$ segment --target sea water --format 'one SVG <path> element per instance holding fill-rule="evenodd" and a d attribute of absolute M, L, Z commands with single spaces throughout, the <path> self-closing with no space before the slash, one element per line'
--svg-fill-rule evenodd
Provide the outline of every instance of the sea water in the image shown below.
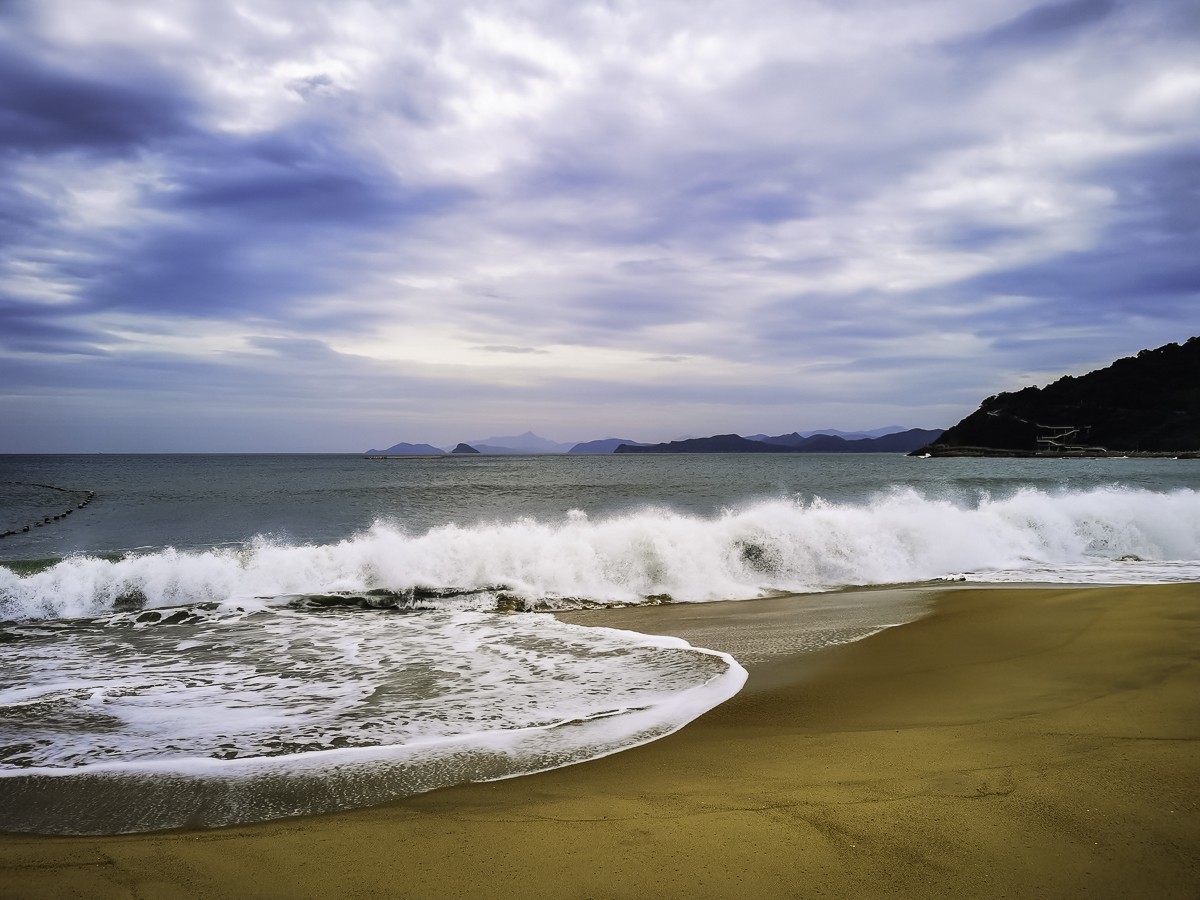
<path fill-rule="evenodd" d="M 0 828 L 84 834 L 226 824 L 366 805 L 453 783 L 515 775 L 589 759 L 662 737 L 736 693 L 746 676 L 736 659 L 673 639 L 561 624 L 542 611 L 619 604 L 707 601 L 943 580 L 1114 583 L 1200 580 L 1200 462 L 1192 460 L 921 460 L 895 455 L 763 455 L 481 457 L 373 461 L 355 456 L 0 456 L 0 533 L 0 606 Z M 882 592 L 836 628 L 814 631 L 809 647 L 860 637 L 916 613 Z"/>

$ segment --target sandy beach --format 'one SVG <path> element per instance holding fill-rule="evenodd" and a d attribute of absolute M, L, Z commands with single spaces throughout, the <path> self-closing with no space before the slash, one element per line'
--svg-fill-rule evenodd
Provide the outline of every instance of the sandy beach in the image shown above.
<path fill-rule="evenodd" d="M 442 790 L 369 810 L 225 829 L 99 838 L 0 835 L 0 895 L 7 898 L 370 897 L 1198 897 L 1200 886 L 1200 584 L 1095 588 L 950 589 L 933 596 L 930 615 L 858 642 L 809 654 L 789 650 L 790 607 L 782 600 L 600 611 L 563 616 L 571 621 L 677 635 L 700 645 L 744 655 L 755 634 L 774 635 L 768 650 L 747 661 L 751 679 L 740 695 L 666 739 L 594 762 L 523 778 Z"/>

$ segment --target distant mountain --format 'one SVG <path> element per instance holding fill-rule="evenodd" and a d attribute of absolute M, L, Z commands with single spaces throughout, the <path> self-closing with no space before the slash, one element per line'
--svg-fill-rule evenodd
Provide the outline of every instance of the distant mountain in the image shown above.
<path fill-rule="evenodd" d="M 905 453 L 927 444 L 941 434 L 940 430 L 911 429 L 897 433 L 889 433 L 880 437 L 848 440 L 835 435 L 817 434 L 807 438 L 795 433 L 757 441 L 732 434 L 649 445 L 635 446 L 623 444 L 616 448 L 615 453 L 880 453 Z"/>
<path fill-rule="evenodd" d="M 804 446 L 815 438 L 823 435 L 803 435 L 795 431 L 794 433 L 775 436 L 755 436 L 748 439 L 789 447 L 799 448 Z"/>
<path fill-rule="evenodd" d="M 869 430 L 861 433 L 867 437 L 880 437 L 903 432 L 913 430 L 905 426 L 899 425 L 891 425 Z M 859 433 L 845 433 L 834 430 L 827 430 L 823 432 L 813 432 L 816 433 L 825 433 L 843 437 L 847 439 L 857 439 L 851 436 Z"/>
<path fill-rule="evenodd" d="M 424 443 L 415 444 L 400 442 L 382 451 L 373 449 L 366 451 L 366 455 L 391 455 L 395 456 L 406 455 L 444 455 L 443 450 Z"/>
<path fill-rule="evenodd" d="M 685 437 L 667 443 L 649 444 L 628 439 L 608 438 L 572 444 L 558 443 L 528 431 L 520 435 L 495 437 L 459 444 L 450 452 L 492 455 L 545 454 L 600 455 L 618 452 L 686 453 L 707 452 L 738 452 L 761 453 L 786 452 L 906 452 L 934 440 L 940 432 L 915 429 L 896 431 L 890 426 L 867 432 L 797 432 L 776 436 L 758 435 L 744 437 L 733 434 L 699 438 Z M 400 442 L 384 450 L 369 450 L 366 455 L 441 455 L 447 452 L 428 444 Z"/>
<path fill-rule="evenodd" d="M 621 443 L 633 446 L 646 446 L 642 443 L 626 439 L 609 438 L 579 443 L 573 446 L 567 453 L 578 455 L 589 455 L 612 454 Z"/>
<path fill-rule="evenodd" d="M 936 439 L 943 433 L 941 429 L 909 429 L 901 432 L 887 433 L 878 437 L 865 439 L 842 441 L 843 446 L 817 450 L 811 444 L 808 448 L 809 452 L 832 452 L 907 453 Z"/>
<path fill-rule="evenodd" d="M 618 454 L 635 453 L 785 453 L 794 452 L 792 448 L 782 445 L 753 441 L 735 434 L 726 434 L 709 437 L 689 439 L 649 445 L 639 445 L 621 444 L 613 452 Z"/>
<path fill-rule="evenodd" d="M 1062 456 L 1141 452 L 1176 455 L 1200 453 L 1200 337 L 1191 337 L 1182 345 L 1173 343 L 1117 360 L 1109 366 L 1078 377 L 1065 376 L 1043 388 L 1031 387 L 986 398 L 978 409 L 917 452 L 938 456 Z"/>
<path fill-rule="evenodd" d="M 820 429 L 804 431 L 776 437 L 771 437 L 765 434 L 746 435 L 747 439 L 769 442 L 782 442 L 781 439 L 795 437 L 806 438 L 821 435 L 841 437 L 846 440 L 856 440 L 880 437 L 909 430 L 905 426 L 893 425 L 862 431 L 847 432 L 836 429 Z"/>
<path fill-rule="evenodd" d="M 538 436 L 530 430 L 520 435 L 497 436 L 471 441 L 470 445 L 484 452 L 499 453 L 568 453 L 575 443 L 560 443 Z"/>
<path fill-rule="evenodd" d="M 766 442 L 779 444 L 793 448 L 796 452 L 821 453 L 908 452 L 935 439 L 941 434 L 941 430 L 909 429 L 898 432 L 885 432 L 882 436 L 874 437 L 847 438 L 840 435 L 817 433 L 807 436 L 796 434 L 767 438 Z"/>

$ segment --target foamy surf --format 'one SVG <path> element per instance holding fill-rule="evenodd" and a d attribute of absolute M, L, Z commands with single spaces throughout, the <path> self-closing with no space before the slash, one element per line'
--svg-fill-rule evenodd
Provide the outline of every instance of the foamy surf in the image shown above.
<path fill-rule="evenodd" d="M 185 826 L 217 826 L 366 806 L 457 783 L 513 777 L 605 756 L 667 735 L 739 691 L 747 674 L 729 655 L 692 647 L 680 639 L 566 625 L 536 614 L 325 612 L 282 610 L 136 627 L 128 621 L 106 620 L 10 628 L 0 702 L 0 829 L 79 834 L 143 831 Z"/>
<path fill-rule="evenodd" d="M 915 592 L 819 592 L 843 586 L 927 582 L 964 576 L 979 580 L 1200 580 L 1199 473 L 1158 462 L 1083 466 L 955 461 L 935 468 L 904 459 L 491 460 L 460 466 L 364 467 L 358 459 L 190 458 L 46 459 L 66 484 L 89 484 L 100 500 L 87 514 L 12 540 L 5 552 L 30 561 L 0 567 L 0 814 L 2 827 L 55 832 L 103 832 L 242 822 L 368 805 L 441 785 L 521 774 L 605 755 L 667 734 L 736 691 L 745 675 L 728 657 L 636 635 L 563 631 L 551 619 L 511 611 L 781 595 L 757 607 L 784 604 L 805 623 L 784 636 L 756 612 L 737 636 L 695 637 L 747 660 L 856 640 L 921 612 Z"/>
<path fill-rule="evenodd" d="M 774 499 L 706 517 L 653 508 L 630 514 L 594 518 L 576 510 L 558 521 L 525 518 L 465 526 L 447 525 L 412 534 L 396 523 L 380 521 L 364 532 L 330 545 L 292 545 L 259 538 L 246 548 L 185 552 L 167 549 L 112 560 L 82 556 L 68 558 L 37 574 L 19 576 L 0 567 L 0 618 L 21 620 L 103 615 L 117 608 L 267 602 L 298 594 L 383 592 L 402 599 L 426 590 L 419 605 L 452 608 L 562 608 L 593 603 L 636 603 L 665 598 L 689 602 L 758 596 L 771 591 L 817 591 L 839 586 L 922 582 L 969 572 L 976 578 L 1012 580 L 1012 573 L 1063 571 L 1102 581 L 1112 574 L 1130 577 L 1122 558 L 1169 563 L 1189 578 L 1200 577 L 1200 493 L 1189 489 L 1158 492 L 1121 486 L 1077 491 L 1024 488 L 1008 496 L 937 496 L 902 487 L 860 503 Z"/>

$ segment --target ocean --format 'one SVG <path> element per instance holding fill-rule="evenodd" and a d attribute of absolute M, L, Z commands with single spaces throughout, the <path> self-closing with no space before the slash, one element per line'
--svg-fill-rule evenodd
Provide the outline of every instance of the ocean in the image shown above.
<path fill-rule="evenodd" d="M 902 592 L 839 594 L 846 587 L 970 582 L 1143 583 L 1200 581 L 1200 461 L 1157 459 L 914 459 L 896 454 L 467 457 L 371 460 L 356 455 L 0 456 L 0 567 L 0 828 L 53 833 L 108 833 L 241 823 L 369 805 L 450 784 L 526 774 L 601 756 L 663 737 L 737 693 L 747 677 L 737 658 L 670 638 L 560 623 L 547 611 L 632 604 L 691 603 L 784 596 L 813 615 L 807 649 L 856 640 L 922 613 Z"/>

